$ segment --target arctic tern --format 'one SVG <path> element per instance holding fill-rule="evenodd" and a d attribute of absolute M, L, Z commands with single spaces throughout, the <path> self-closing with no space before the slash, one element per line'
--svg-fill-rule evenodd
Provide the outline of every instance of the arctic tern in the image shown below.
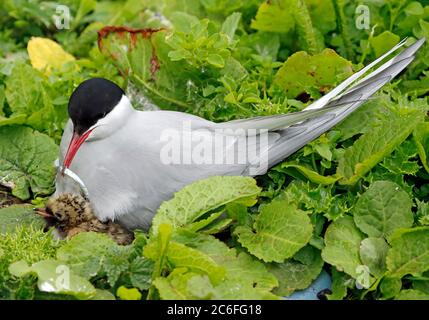
<path fill-rule="evenodd" d="M 222 123 L 215 123 L 190 114 L 174 111 L 136 111 L 122 89 L 112 82 L 99 78 L 89 79 L 80 84 L 71 95 L 68 108 L 70 119 L 65 128 L 61 143 L 59 159 L 60 167 L 56 180 L 56 196 L 63 193 L 80 193 L 83 185 L 97 217 L 103 221 L 112 220 L 130 229 L 139 228 L 148 229 L 155 212 L 163 201 L 172 198 L 175 192 L 194 181 L 217 175 L 240 175 L 255 176 L 263 174 L 271 167 L 277 164 L 337 124 L 360 106 L 411 63 L 426 39 L 421 39 L 397 54 L 397 50 L 406 45 L 404 40 L 370 64 L 344 81 L 328 93 L 300 112 L 236 120 Z M 221 162 L 233 154 L 235 160 L 244 154 L 239 147 L 239 141 L 246 141 L 248 150 L 254 148 L 255 152 L 244 161 Z M 209 161 L 205 158 L 191 159 L 197 147 L 207 152 L 209 156 L 221 161 Z M 180 142 L 180 159 L 164 159 L 174 153 L 173 141 Z M 67 170 L 79 177 L 80 185 L 66 175 Z M 180 136 L 177 140 L 166 141 L 166 137 L 174 138 L 174 132 Z M 219 138 L 226 139 L 228 143 L 216 144 Z M 196 140 L 193 133 L 201 132 Z M 267 140 L 259 139 L 264 134 Z M 165 151 L 170 142 L 170 150 Z M 393 53 L 393 58 L 386 60 Z"/>

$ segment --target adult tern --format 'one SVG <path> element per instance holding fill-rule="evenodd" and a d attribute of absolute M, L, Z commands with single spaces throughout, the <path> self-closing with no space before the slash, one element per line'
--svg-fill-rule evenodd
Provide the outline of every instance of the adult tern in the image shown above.
<path fill-rule="evenodd" d="M 163 201 L 172 198 L 175 192 L 194 181 L 216 175 L 245 175 L 254 176 L 263 174 L 271 167 L 284 159 L 337 124 L 355 110 L 411 63 L 426 39 L 420 39 L 399 53 L 399 49 L 406 45 L 404 40 L 370 64 L 344 81 L 324 96 L 300 112 L 215 123 L 190 114 L 172 111 L 136 111 L 122 89 L 112 82 L 99 78 L 90 79 L 80 84 L 71 95 L 68 108 L 70 119 L 65 128 L 61 143 L 59 160 L 61 165 L 56 181 L 56 195 L 69 192 L 78 194 L 83 184 L 86 188 L 88 197 L 98 218 L 103 221 L 110 220 L 118 222 L 130 229 L 139 228 L 148 229 L 154 214 Z M 81 179 L 78 184 L 64 172 L 72 172 Z M 395 56 L 387 60 L 390 55 Z"/>

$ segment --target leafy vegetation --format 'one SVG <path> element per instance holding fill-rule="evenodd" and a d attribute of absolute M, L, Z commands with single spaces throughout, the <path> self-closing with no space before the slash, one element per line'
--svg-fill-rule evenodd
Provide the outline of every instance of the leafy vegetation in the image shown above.
<path fill-rule="evenodd" d="M 429 195 L 428 130 L 429 46 L 425 45 L 408 69 L 367 103 L 334 128 L 309 144 L 256 180 L 248 177 L 214 177 L 187 186 L 159 208 L 149 234 L 136 230 L 134 243 L 121 247 L 103 234 L 82 233 L 66 241 L 55 241 L 51 232 L 43 232 L 43 223 L 31 213 L 32 205 L 18 204 L 0 209 L 0 299 L 277 299 L 308 287 L 324 268 L 332 278 L 332 291 L 328 299 L 429 299 Z M 105 77 L 124 87 L 136 108 L 145 109 L 155 104 L 161 108 L 188 112 L 216 121 L 299 111 L 407 36 L 409 43 L 429 35 L 429 2 L 406 0 L 361 1 L 365 10 L 354 1 L 321 0 L 219 1 L 64 0 L 72 19 L 61 29 L 53 18 L 61 14 L 55 2 L 35 0 L 7 0 L 0 3 L 0 184 L 8 189 L 7 193 L 0 189 L 0 198 L 13 196 L 40 206 L 53 191 L 55 171 L 53 164 L 67 116 L 68 97 L 80 82 L 91 77 Z"/>

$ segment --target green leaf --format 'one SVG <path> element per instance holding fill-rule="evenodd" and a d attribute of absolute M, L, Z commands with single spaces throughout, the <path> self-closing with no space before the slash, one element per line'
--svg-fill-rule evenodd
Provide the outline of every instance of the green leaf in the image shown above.
<path fill-rule="evenodd" d="M 414 221 L 413 214 L 411 210 L 412 202 L 408 194 L 404 191 L 395 183 L 388 181 L 375 181 L 358 200 L 353 210 L 354 220 L 359 229 L 367 234 L 371 237 L 388 237 L 392 232 L 398 228 L 404 228 L 411 227 Z"/>
<path fill-rule="evenodd" d="M 107 280 L 111 287 L 115 287 L 115 286 L 119 279 L 122 274 L 129 270 L 129 254 L 130 252 L 128 247 L 120 246 L 112 246 L 106 254 L 103 261 L 102 266 L 102 273 L 106 274 Z"/>
<path fill-rule="evenodd" d="M 281 169 L 293 168 L 297 170 L 301 173 L 312 182 L 322 185 L 330 185 L 335 183 L 339 178 L 340 177 L 330 176 L 324 176 L 304 165 L 297 164 L 290 162 L 283 162 L 280 166 Z"/>
<path fill-rule="evenodd" d="M 322 256 L 325 262 L 337 267 L 338 271 L 343 271 L 355 278 L 358 276 L 357 269 L 362 264 L 359 253 L 361 241 L 365 238 L 363 235 L 355 225 L 351 216 L 345 216 L 330 224 L 325 234 L 325 247 L 322 251 Z"/>
<path fill-rule="evenodd" d="M 21 62 L 14 65 L 11 75 L 6 79 L 6 88 L 5 92 L 8 103 L 13 114 L 24 114 L 28 116 L 32 114 L 35 111 L 39 109 L 42 104 L 42 92 L 43 90 L 41 82 L 42 80 L 40 74 L 28 64 Z"/>
<path fill-rule="evenodd" d="M 277 279 L 269 272 L 263 263 L 244 252 L 238 253 L 236 249 L 228 247 L 226 244 L 211 236 L 189 232 L 181 229 L 174 237 L 175 240 L 200 251 L 205 253 L 219 265 L 223 266 L 226 270 L 224 281 L 237 283 L 263 290 L 270 290 L 278 285 Z"/>
<path fill-rule="evenodd" d="M 417 275 L 429 269 L 429 228 L 425 227 L 420 227 L 418 228 L 398 230 L 391 236 L 390 243 L 392 247 L 388 252 L 387 259 L 387 265 L 390 276 L 399 278 L 408 274 Z"/>
<path fill-rule="evenodd" d="M 31 266 L 28 266 L 27 263 L 21 260 L 10 265 L 9 272 L 16 277 L 21 277 L 27 274 L 32 273 L 36 274 L 38 278 L 38 287 L 40 291 L 61 294 L 71 295 L 79 299 L 87 299 L 96 295 L 96 290 L 90 282 L 83 278 L 73 273 L 68 266 L 59 261 L 53 260 L 45 260 L 35 263 Z"/>
<path fill-rule="evenodd" d="M 142 294 L 135 288 L 133 288 L 129 289 L 123 286 L 120 286 L 117 290 L 116 295 L 122 300 L 141 300 L 142 296 Z"/>
<path fill-rule="evenodd" d="M 345 298 L 347 294 L 347 288 L 351 285 L 348 283 L 352 282 L 350 277 L 346 274 L 342 272 L 340 272 L 334 267 L 331 268 L 332 272 L 332 294 L 327 295 L 328 299 L 331 300 L 341 300 Z"/>
<path fill-rule="evenodd" d="M 289 295 L 295 291 L 305 289 L 315 280 L 322 270 L 324 262 L 320 255 L 320 251 L 311 246 L 307 245 L 296 254 L 294 258 L 280 264 L 273 264 L 269 265 L 269 269 L 279 280 L 279 286 L 273 292 L 278 295 L 283 296 Z M 302 261 L 298 261 L 300 257 Z"/>
<path fill-rule="evenodd" d="M 420 157 L 422 163 L 426 171 L 429 173 L 429 164 L 427 155 L 426 150 L 429 150 L 429 122 L 423 122 L 419 124 L 418 124 L 415 129 L 413 133 L 413 136 L 417 145 L 418 153 Z"/>
<path fill-rule="evenodd" d="M 207 276 L 202 276 L 196 273 L 191 272 L 187 272 L 186 268 L 176 268 L 167 278 L 162 278 L 160 277 L 154 280 L 154 284 L 158 290 L 161 298 L 165 300 L 179 300 L 202 299 L 206 299 L 211 297 L 213 293 L 213 287 Z"/>
<path fill-rule="evenodd" d="M 386 156 L 393 152 L 393 150 L 405 140 L 418 124 L 423 120 L 424 114 L 421 110 L 403 108 L 396 112 L 391 112 L 385 116 L 384 120 L 371 130 L 364 134 L 350 147 L 346 149 L 339 161 L 337 169 L 337 174 L 343 177 L 340 181 L 341 184 L 349 185 L 353 185 Z"/>
<path fill-rule="evenodd" d="M 175 228 L 187 225 L 195 221 L 206 213 L 232 202 L 250 198 L 253 199 L 260 193 L 260 189 L 253 178 L 247 177 L 242 177 L 224 176 L 222 177 L 213 177 L 198 181 L 185 187 L 175 194 L 174 198 L 163 203 L 158 210 L 153 220 L 151 232 L 156 234 L 161 223 L 169 223 Z"/>
<path fill-rule="evenodd" d="M 305 4 L 306 3 L 311 16 L 311 19 L 315 27 L 319 30 L 324 33 L 328 33 L 328 32 L 336 29 L 336 16 L 334 7 L 331 1 L 315 0 L 305 0 Z"/>
<path fill-rule="evenodd" d="M 238 282 L 223 282 L 216 287 L 213 296 L 213 300 L 279 300 L 279 297 L 266 290 L 262 290 L 255 288 L 251 285 Z"/>
<path fill-rule="evenodd" d="M 326 49 L 321 52 L 312 56 L 305 52 L 301 51 L 295 53 L 289 57 L 278 71 L 274 77 L 273 86 L 282 89 L 288 98 L 295 98 L 301 94 L 306 93 L 310 94 L 315 91 L 319 92 L 327 92 L 337 84 L 352 74 L 352 66 L 350 62 L 340 56 L 333 49 Z"/>
<path fill-rule="evenodd" d="M 384 31 L 384 32 L 376 36 L 369 39 L 369 41 L 374 51 L 377 58 L 389 50 L 397 44 L 398 44 L 400 40 L 399 36 L 389 31 Z"/>
<path fill-rule="evenodd" d="M 14 205 L 1 209 L 0 210 L 0 234 L 11 233 L 15 231 L 18 226 L 27 225 L 33 225 L 38 228 L 42 229 L 45 225 L 44 220 L 39 216 L 34 213 L 32 206 L 28 205 Z"/>
<path fill-rule="evenodd" d="M 392 298 L 397 295 L 400 291 L 402 287 L 402 282 L 400 278 L 384 277 L 381 282 L 380 285 L 380 290 L 384 298 L 388 299 Z"/>
<path fill-rule="evenodd" d="M 47 136 L 26 127 L 12 126 L 0 127 L 0 183 L 12 188 L 12 194 L 21 199 L 27 199 L 31 197 L 30 189 L 33 194 L 50 194 L 53 190 L 53 184 L 55 175 L 54 162 L 58 155 L 58 148 L 53 141 Z"/>
<path fill-rule="evenodd" d="M 225 261 L 223 265 L 226 269 L 226 277 L 227 281 L 232 281 L 236 283 L 248 284 L 256 288 L 269 291 L 278 285 L 278 282 L 276 278 L 272 273 L 268 271 L 267 267 L 262 263 L 248 254 L 242 252 L 232 258 Z"/>
<path fill-rule="evenodd" d="M 363 105 L 353 112 L 337 125 L 335 126 L 333 130 L 338 130 L 341 134 L 341 141 L 346 140 L 359 134 L 365 133 L 371 130 L 373 126 L 374 121 L 376 118 L 377 113 L 385 108 L 383 99 L 377 98 L 364 103 Z M 386 100 L 391 98 L 382 96 Z"/>
<path fill-rule="evenodd" d="M 300 43 L 302 41 L 301 48 L 312 54 L 321 52 L 324 48 L 324 42 L 323 35 L 313 25 L 312 17 L 311 17 L 305 0 L 291 0 L 293 13 L 296 23 L 296 27 L 299 37 Z"/>
<path fill-rule="evenodd" d="M 314 186 L 308 182 L 307 183 L 297 180 L 293 180 L 288 186 L 283 193 L 279 195 L 279 199 L 286 199 L 287 201 L 296 203 L 298 207 L 304 209 L 310 213 L 318 213 L 322 214 L 331 220 L 334 220 L 341 216 L 348 211 L 348 206 L 345 198 L 337 194 L 333 194 L 332 190 L 332 186 L 327 186 L 320 185 Z"/>
<path fill-rule="evenodd" d="M 112 249 L 118 246 L 111 238 L 104 234 L 91 232 L 86 232 L 84 233 L 79 233 L 71 239 L 57 251 L 57 259 L 62 262 L 70 266 L 73 271 L 80 276 L 89 279 L 97 274 L 101 269 L 104 263 L 106 257 Z"/>
<path fill-rule="evenodd" d="M 367 266 L 368 266 L 371 274 L 377 277 L 381 277 L 385 273 L 386 269 L 386 258 L 389 247 L 385 240 L 382 238 L 374 238 L 370 237 L 365 239 L 361 242 L 360 249 L 360 257 L 362 262 Z"/>
<path fill-rule="evenodd" d="M 223 23 L 221 28 L 221 32 L 225 33 L 228 37 L 229 38 L 229 42 L 232 42 L 241 17 L 241 13 L 235 12 L 228 16 Z"/>
<path fill-rule="evenodd" d="M 307 244 L 312 235 L 313 228 L 309 218 L 306 213 L 298 209 L 295 205 L 285 201 L 273 201 L 272 203 L 263 207 L 260 214 L 256 218 L 253 228 L 242 226 L 237 227 L 234 233 L 238 236 L 238 241 L 252 254 L 266 262 L 282 262 L 286 259 L 292 257 L 296 252 Z"/>
<path fill-rule="evenodd" d="M 393 154 L 386 158 L 384 160 L 381 165 L 388 170 L 393 173 L 403 175 L 415 175 L 419 171 L 420 167 L 418 161 L 410 161 L 410 159 L 414 159 L 418 153 L 417 149 L 417 145 L 414 140 L 406 140 L 395 150 Z"/>
<path fill-rule="evenodd" d="M 152 282 L 161 275 L 167 262 L 167 254 L 170 241 L 172 233 L 172 227 L 167 224 L 161 224 L 159 227 L 159 231 L 157 235 L 150 238 L 150 240 L 143 250 L 143 255 L 148 258 L 155 262 L 152 274 Z M 154 294 L 153 287 L 154 286 L 150 286 L 147 299 L 152 299 Z"/>
<path fill-rule="evenodd" d="M 108 291 L 106 290 L 96 289 L 96 294 L 89 300 L 116 300 L 114 295 Z"/>
<path fill-rule="evenodd" d="M 151 282 L 152 273 L 154 269 L 154 263 L 151 261 L 142 257 L 137 257 L 131 262 L 129 272 L 130 270 L 130 280 L 132 285 L 137 288 L 141 290 L 145 290 L 149 289 Z"/>
<path fill-rule="evenodd" d="M 223 68 L 225 64 L 223 57 L 218 54 L 209 54 L 207 58 L 207 62 L 214 66 L 218 68 Z"/>
<path fill-rule="evenodd" d="M 427 278 L 423 280 L 417 279 L 412 281 L 412 288 L 423 292 L 427 294 L 429 294 L 429 282 Z M 427 275 L 427 272 L 426 272 L 422 275 L 425 276 Z"/>
<path fill-rule="evenodd" d="M 416 290 L 410 289 L 406 289 L 408 290 L 402 290 L 395 298 L 395 300 L 429 300 L 429 294 Z"/>
<path fill-rule="evenodd" d="M 167 258 L 169 262 L 176 268 L 185 267 L 194 272 L 202 274 L 206 274 L 210 279 L 213 284 L 217 284 L 223 280 L 225 273 L 225 269 L 219 265 L 211 258 L 202 252 L 186 246 L 182 244 L 172 241 L 169 245 L 167 254 Z"/>
<path fill-rule="evenodd" d="M 295 27 L 295 22 L 293 14 L 290 9 L 290 4 L 288 0 L 281 0 L 279 1 L 267 2 L 263 2 L 260 6 L 254 20 L 252 20 L 251 27 L 258 30 L 265 31 L 273 32 L 286 33 Z"/>

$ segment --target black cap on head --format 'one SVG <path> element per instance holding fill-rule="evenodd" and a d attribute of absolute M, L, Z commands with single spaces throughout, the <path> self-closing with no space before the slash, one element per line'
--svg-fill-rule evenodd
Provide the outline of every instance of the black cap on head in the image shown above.
<path fill-rule="evenodd" d="M 69 99 L 68 112 L 73 123 L 75 132 L 81 135 L 99 120 L 109 113 L 118 103 L 121 99 L 124 92 L 118 85 L 108 80 L 101 78 L 92 78 L 81 83 L 74 91 Z"/>

